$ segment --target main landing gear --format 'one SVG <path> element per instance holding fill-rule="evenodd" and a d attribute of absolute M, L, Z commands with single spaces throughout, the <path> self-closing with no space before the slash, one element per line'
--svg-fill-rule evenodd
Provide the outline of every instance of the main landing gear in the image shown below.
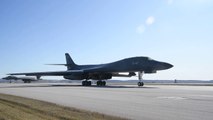
<path fill-rule="evenodd" d="M 82 81 L 82 86 L 91 86 L 93 84 L 91 83 L 93 82 L 89 81 L 85 80 L 87 81 Z"/>
<path fill-rule="evenodd" d="M 92 85 L 92 81 L 90 81 L 84 80 L 86 81 L 82 81 L 82 86 L 91 86 Z M 98 80 L 96 84 L 98 85 L 96 86 L 106 86 L 106 81 Z"/>
<path fill-rule="evenodd" d="M 143 86 L 144 84 L 142 81 L 143 71 L 139 71 L 141 72 L 138 72 L 138 80 L 139 78 L 138 86 Z"/>
<path fill-rule="evenodd" d="M 24 83 L 31 83 L 31 81 L 29 80 L 24 80 Z"/>
<path fill-rule="evenodd" d="M 97 82 L 97 86 L 106 86 L 106 81 L 104 81 L 98 80 Z"/>

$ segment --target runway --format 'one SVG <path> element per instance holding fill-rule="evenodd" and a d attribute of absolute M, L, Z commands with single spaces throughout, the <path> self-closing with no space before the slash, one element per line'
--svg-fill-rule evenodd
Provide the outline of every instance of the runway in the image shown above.
<path fill-rule="evenodd" d="M 53 84 L 40 84 L 34 83 L 36 84 L 0 84 L 0 93 L 3 93 L 21 96 L 50 102 L 66 106 L 74 107 L 91 111 L 132 119 L 143 120 L 213 120 L 213 87 L 209 86 L 182 86 L 150 85 L 146 85 L 140 88 L 135 85 L 130 86 L 126 85 L 115 85 L 104 87 L 98 87 L 94 86 L 88 87 L 83 87 L 78 85 L 68 84 L 59 84 L 61 83 Z"/>

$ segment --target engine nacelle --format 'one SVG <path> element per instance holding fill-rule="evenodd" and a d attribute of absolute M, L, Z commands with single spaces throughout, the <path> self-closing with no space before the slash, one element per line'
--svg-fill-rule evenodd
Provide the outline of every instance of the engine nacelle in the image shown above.
<path fill-rule="evenodd" d="M 94 74 L 90 76 L 90 79 L 97 80 L 102 80 L 111 79 L 112 78 L 112 74 L 110 73 L 107 73 L 103 74 Z"/>
<path fill-rule="evenodd" d="M 77 80 L 81 80 L 86 79 L 86 76 L 82 75 L 67 75 L 62 77 L 66 78 L 64 79 Z"/>
<path fill-rule="evenodd" d="M 63 76 L 65 79 L 76 80 L 90 79 L 97 80 L 102 80 L 111 79 L 112 78 L 112 74 L 110 73 L 105 73 L 101 74 L 95 73 L 97 74 L 89 74 L 91 75 L 85 74 L 81 74 L 69 75 Z"/>
<path fill-rule="evenodd" d="M 144 73 L 156 73 L 158 71 L 154 70 L 148 70 L 144 71 Z"/>

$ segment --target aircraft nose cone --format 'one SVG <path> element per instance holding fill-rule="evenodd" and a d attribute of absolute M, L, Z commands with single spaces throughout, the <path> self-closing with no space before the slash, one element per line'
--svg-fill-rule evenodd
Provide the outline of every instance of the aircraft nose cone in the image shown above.
<path fill-rule="evenodd" d="M 156 69 L 161 70 L 163 70 L 168 69 L 173 67 L 173 65 L 165 62 L 159 62 L 156 67 Z"/>
<path fill-rule="evenodd" d="M 173 67 L 173 65 L 168 63 L 164 63 L 164 66 L 168 69 Z"/>

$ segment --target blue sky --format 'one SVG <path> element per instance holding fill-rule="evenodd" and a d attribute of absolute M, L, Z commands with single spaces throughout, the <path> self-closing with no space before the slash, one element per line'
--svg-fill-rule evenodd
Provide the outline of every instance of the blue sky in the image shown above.
<path fill-rule="evenodd" d="M 144 79 L 184 79 L 209 80 L 213 79 L 213 53 L 213 1 L 211 0 L 0 0 L 0 53 L 1 57 L 0 62 L 0 77 L 4 77 L 6 73 L 17 72 L 51 71 L 56 70 L 65 70 L 65 67 L 53 66 L 49 66 L 43 65 L 49 63 L 65 63 L 64 53 L 68 52 L 77 64 L 87 64 L 106 63 L 111 62 L 128 57 L 141 56 L 148 56 L 157 60 L 168 62 L 174 65 L 173 69 L 158 72 L 157 74 L 148 74 L 144 75 Z"/>

